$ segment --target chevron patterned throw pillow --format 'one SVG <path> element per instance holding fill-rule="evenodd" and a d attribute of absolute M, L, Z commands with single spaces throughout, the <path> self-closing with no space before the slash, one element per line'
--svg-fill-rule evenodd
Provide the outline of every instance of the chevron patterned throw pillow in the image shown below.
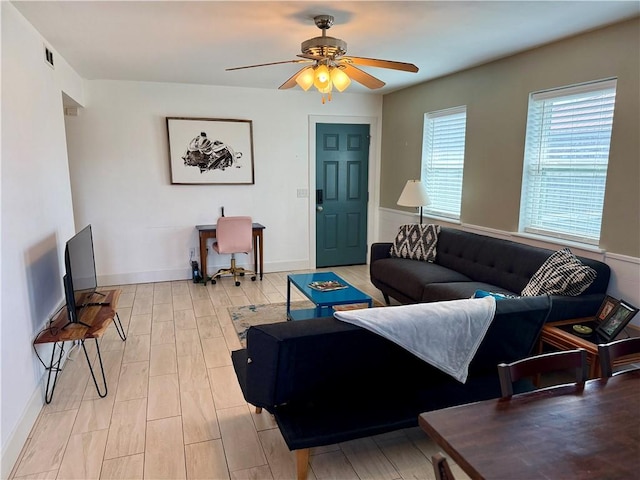
<path fill-rule="evenodd" d="M 436 257 L 436 247 L 438 235 L 440 231 L 440 226 L 433 224 L 422 225 L 416 224 L 407 224 L 401 226 L 390 251 L 391 257 L 397 257 L 425 261 L 430 262 L 434 262 Z"/>
<path fill-rule="evenodd" d="M 589 287 L 596 277 L 596 271 L 585 265 L 571 252 L 569 248 L 564 248 L 553 253 L 542 265 L 532 277 L 521 293 L 522 296 L 551 295 L 577 296 Z"/>

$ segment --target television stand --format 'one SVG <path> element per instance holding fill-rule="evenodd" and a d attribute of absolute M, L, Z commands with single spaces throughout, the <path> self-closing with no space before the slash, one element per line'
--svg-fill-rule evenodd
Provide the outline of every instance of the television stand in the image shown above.
<path fill-rule="evenodd" d="M 59 312 L 48 327 L 39 333 L 33 343 L 34 347 L 39 344 L 54 343 L 49 364 L 46 368 L 48 371 L 45 395 L 45 401 L 48 405 L 52 400 L 62 360 L 64 341 L 79 341 L 84 352 L 91 375 L 99 397 L 104 398 L 108 393 L 106 379 L 98 340 L 105 332 L 110 323 L 113 322 L 121 339 L 125 342 L 126 336 L 122 324 L 117 313 L 117 305 L 121 290 L 117 289 L 104 292 L 105 301 L 92 305 L 88 304 L 79 314 L 78 322 L 68 322 L 66 306 Z M 85 346 L 85 340 L 95 338 L 97 354 L 102 378 L 102 389 L 99 385 Z M 56 349 L 58 351 L 56 359 Z"/>

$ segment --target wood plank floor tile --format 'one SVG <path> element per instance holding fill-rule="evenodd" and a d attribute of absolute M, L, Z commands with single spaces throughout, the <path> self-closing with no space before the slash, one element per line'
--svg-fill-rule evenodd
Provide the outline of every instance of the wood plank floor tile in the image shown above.
<path fill-rule="evenodd" d="M 177 373 L 177 361 L 176 348 L 175 344 L 162 344 L 158 345 L 152 345 L 150 353 L 150 368 L 149 375 L 152 376 Z"/>
<path fill-rule="evenodd" d="M 152 323 L 159 323 L 164 322 L 173 321 L 174 318 L 173 313 L 173 306 L 171 302 L 166 304 L 159 304 L 153 305 L 152 312 Z"/>
<path fill-rule="evenodd" d="M 210 441 L 186 445 L 185 450 L 187 477 L 190 480 L 203 480 L 212 479 L 221 480 L 230 478 L 227 468 L 223 445 L 221 440 L 212 440 Z"/>
<path fill-rule="evenodd" d="M 154 289 L 153 298 L 153 305 L 168 304 L 172 304 L 172 290 L 170 285 L 163 288 L 158 288 Z"/>
<path fill-rule="evenodd" d="M 101 353 L 107 386 L 107 395 L 114 395 L 118 387 L 124 351 L 122 350 L 108 351 Z M 93 380 L 89 379 L 86 383 L 86 387 L 83 398 L 83 401 L 100 398 L 97 391 Z M 93 367 L 98 383 L 102 388 L 102 377 L 98 360 L 93 361 Z"/>
<path fill-rule="evenodd" d="M 51 470 L 53 471 L 41 472 L 37 473 L 18 477 L 9 477 L 15 480 L 56 480 L 58 472 L 58 470 Z"/>
<path fill-rule="evenodd" d="M 196 390 L 209 387 L 208 374 L 202 353 L 198 355 L 177 356 L 180 388 L 182 392 Z"/>
<path fill-rule="evenodd" d="M 127 363 L 145 361 L 149 361 L 150 341 L 150 335 L 133 335 L 127 337 L 125 350 L 122 362 Z"/>
<path fill-rule="evenodd" d="M 186 479 L 185 454 L 182 432 L 181 418 L 178 416 L 148 421 L 145 448 L 144 479 L 155 480 L 165 479 L 170 480 Z"/>
<path fill-rule="evenodd" d="M 74 421 L 78 410 L 67 410 L 46 414 L 41 416 L 27 448 L 16 471 L 16 476 L 22 476 L 42 472 L 46 472 L 60 467 L 65 449 L 72 430 Z"/>
<path fill-rule="evenodd" d="M 192 308 L 187 308 L 179 310 L 175 310 L 175 305 L 174 308 L 174 321 L 176 330 L 196 329 L 197 325 L 194 312 Z"/>
<path fill-rule="evenodd" d="M 430 478 L 433 473 L 433 468 L 430 462 L 408 439 L 405 434 L 394 436 L 389 436 L 385 438 L 376 437 L 375 441 L 397 472 L 404 478 L 413 478 L 417 479 Z"/>
<path fill-rule="evenodd" d="M 207 294 L 206 298 L 200 299 L 192 299 L 194 313 L 196 317 L 200 317 L 214 314 L 214 309 L 212 304 Z"/>
<path fill-rule="evenodd" d="M 341 449 L 357 474 L 358 478 L 373 478 L 383 480 L 390 480 L 399 479 L 400 475 L 388 460 L 374 441 L 370 438 L 365 438 L 339 444 Z"/>
<path fill-rule="evenodd" d="M 151 346 L 163 344 L 175 344 L 175 338 L 174 323 L 171 318 L 171 321 L 157 322 L 152 324 L 151 339 Z"/>
<path fill-rule="evenodd" d="M 223 336 L 217 316 L 215 314 L 197 317 L 196 316 L 196 321 L 199 334 L 201 339 L 220 337 Z"/>
<path fill-rule="evenodd" d="M 174 281 L 176 282 L 171 282 L 172 294 L 173 295 L 188 295 L 189 293 L 189 286 L 187 282 L 185 281 Z"/>
<path fill-rule="evenodd" d="M 180 416 L 180 398 L 177 373 L 172 374 L 149 377 L 149 392 L 147 412 L 147 420 L 152 420 L 176 416 Z"/>
<path fill-rule="evenodd" d="M 246 401 L 239 386 L 235 372 L 232 366 L 227 366 L 208 369 L 208 373 L 215 406 L 217 410 L 231 407 L 242 406 L 246 406 Z"/>
<path fill-rule="evenodd" d="M 115 394 L 112 393 L 104 398 L 85 400 L 81 402 L 73 427 L 72 434 L 82 433 L 92 431 L 108 429 L 110 424 L 114 404 Z"/>
<path fill-rule="evenodd" d="M 174 311 L 188 310 L 192 310 L 193 306 L 191 297 L 188 293 L 181 295 L 172 295 L 172 302 Z"/>
<path fill-rule="evenodd" d="M 152 313 L 147 313 L 149 314 L 132 315 L 130 321 L 128 333 L 129 336 L 138 335 L 147 335 L 151 333 L 151 329 Z"/>
<path fill-rule="evenodd" d="M 187 391 L 181 390 L 180 394 L 184 441 L 187 444 L 195 443 L 220 438 L 220 432 L 215 408 L 212 395 L 210 388 L 206 387 Z"/>
<path fill-rule="evenodd" d="M 177 356 L 194 355 L 199 356 L 203 356 L 201 344 L 197 328 L 184 330 L 176 328 L 175 337 L 176 335 L 176 350 Z"/>
<path fill-rule="evenodd" d="M 291 479 L 296 478 L 296 461 L 295 454 L 289 450 L 279 430 L 275 429 L 257 432 L 270 467 L 270 471 L 274 479 Z M 235 471 L 233 476 L 235 479 Z"/>
<path fill-rule="evenodd" d="M 140 296 L 137 292 L 132 309 L 132 317 L 136 315 L 151 314 L 153 305 L 153 297 L 151 293 L 149 296 Z"/>
<path fill-rule="evenodd" d="M 145 441 L 147 398 L 138 399 L 115 403 L 112 418 L 105 449 L 105 459 L 132 455 L 145 452 Z"/>
<path fill-rule="evenodd" d="M 100 478 L 102 480 L 124 480 L 143 479 L 144 460 L 144 454 L 136 454 L 138 455 L 133 455 L 104 460 Z"/>
<path fill-rule="evenodd" d="M 220 337 L 207 338 L 201 339 L 201 344 L 207 368 L 212 368 L 231 365 L 231 356 L 224 337 L 220 336 Z"/>
<path fill-rule="evenodd" d="M 217 410 L 219 423 L 229 470 L 232 471 L 247 469 L 268 464 L 266 459 L 249 413 L 244 405 L 227 409 Z"/>
<path fill-rule="evenodd" d="M 273 480 L 274 478 L 268 465 L 267 465 L 231 472 L 231 480 Z M 307 480 L 314 480 L 314 476 L 310 475 L 307 478 Z M 295 478 L 295 476 L 292 476 L 288 478 Z"/>
<path fill-rule="evenodd" d="M 117 402 L 147 397 L 148 393 L 149 369 L 149 362 L 134 362 L 132 363 L 123 363 L 118 387 L 115 400 Z"/>
<path fill-rule="evenodd" d="M 58 479 L 83 480 L 99 479 L 103 460 L 103 456 L 107 439 L 108 429 L 72 434 L 69 440 L 58 475 Z"/>
<path fill-rule="evenodd" d="M 330 479 L 353 480 L 358 480 L 359 477 L 347 459 L 342 451 L 336 451 L 310 457 L 310 464 L 318 480 Z M 426 477 L 414 477 L 417 479 Z"/>
<path fill-rule="evenodd" d="M 121 308 L 132 307 L 135 296 L 135 292 L 129 292 L 123 291 L 120 296 L 118 302 L 118 309 L 120 310 Z"/>

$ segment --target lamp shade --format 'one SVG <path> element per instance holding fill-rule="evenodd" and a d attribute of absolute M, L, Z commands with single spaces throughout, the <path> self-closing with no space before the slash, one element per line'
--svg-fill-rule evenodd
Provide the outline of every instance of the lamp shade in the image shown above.
<path fill-rule="evenodd" d="M 328 67 L 325 65 L 319 65 L 315 70 L 315 75 L 314 84 L 317 89 L 321 91 L 329 86 L 331 82 L 330 73 Z"/>
<path fill-rule="evenodd" d="M 296 78 L 296 82 L 303 90 L 307 91 L 314 83 L 315 75 L 315 70 L 311 67 L 306 67 Z"/>
<path fill-rule="evenodd" d="M 411 207 L 420 207 L 429 205 L 431 203 L 427 193 L 426 187 L 424 185 L 420 180 L 408 180 L 397 202 L 397 205 Z"/>
<path fill-rule="evenodd" d="M 351 81 L 347 74 L 340 69 L 335 67 L 330 70 L 330 74 L 333 84 L 339 92 L 342 92 L 350 85 Z"/>

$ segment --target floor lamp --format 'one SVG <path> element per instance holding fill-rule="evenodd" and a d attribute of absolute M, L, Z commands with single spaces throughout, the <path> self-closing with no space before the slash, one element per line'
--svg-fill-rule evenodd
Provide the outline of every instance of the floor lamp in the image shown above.
<path fill-rule="evenodd" d="M 423 206 L 427 206 L 431 203 L 424 185 L 420 180 L 408 180 L 397 202 L 397 205 L 411 207 L 420 207 L 420 225 L 422 222 Z"/>

